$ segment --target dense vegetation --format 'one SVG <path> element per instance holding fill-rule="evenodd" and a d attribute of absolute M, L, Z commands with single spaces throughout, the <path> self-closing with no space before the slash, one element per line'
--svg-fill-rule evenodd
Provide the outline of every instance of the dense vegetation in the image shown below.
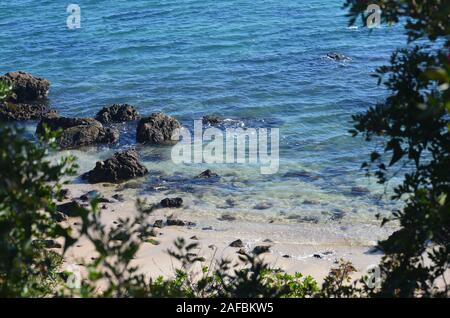
<path fill-rule="evenodd" d="M 443 1 L 391 1 L 378 1 L 383 13 L 382 18 L 385 23 L 404 22 L 409 42 L 407 49 L 400 49 L 393 53 L 390 64 L 377 70 L 378 81 L 387 87 L 389 94 L 385 101 L 354 117 L 355 124 L 352 135 L 362 134 L 367 141 L 384 140 L 384 150 L 370 153 L 370 161 L 363 164 L 368 174 L 375 174 L 381 184 L 389 182 L 394 166 L 408 167 L 402 183 L 396 187 L 393 200 L 404 200 L 404 208 L 394 212 L 391 218 L 382 220 L 382 225 L 396 219 L 401 227 L 386 240 L 378 243 L 385 254 L 380 265 L 382 278 L 380 287 L 372 289 L 362 281 L 350 284 L 350 275 L 354 270 L 350 263 L 343 262 L 329 273 L 321 289 L 311 277 L 304 277 L 300 274 L 290 275 L 269 267 L 256 254 L 241 255 L 239 265 L 226 260 L 207 267 L 204 259 L 195 253 L 196 244 L 179 239 L 170 253 L 181 264 L 172 278 L 147 279 L 131 262 L 143 242 L 152 240 L 153 228 L 147 221 L 154 208 L 146 202 L 137 202 L 137 218 L 120 220 L 123 226 L 115 229 L 105 228 L 100 221 L 100 213 L 95 198 L 89 208 L 78 207 L 73 214 L 82 220 L 78 229 L 61 226 L 55 204 L 61 196 L 61 177 L 75 173 L 76 166 L 72 157 L 62 158 L 57 164 L 47 161 L 46 156 L 54 147 L 57 134 L 47 132 L 38 142 L 27 140 L 20 129 L 4 124 L 0 126 L 0 270 L 0 297 L 40 297 L 63 296 L 106 297 L 348 297 L 364 296 L 373 297 L 449 296 L 450 285 L 445 281 L 444 272 L 449 270 L 450 218 L 450 101 L 449 97 L 450 77 L 449 31 L 450 3 Z M 63 256 L 48 248 L 56 245 L 54 239 L 64 239 L 63 252 L 73 245 L 80 236 L 85 236 L 94 246 L 98 256 L 83 265 L 86 271 L 80 287 L 67 284 L 73 274 L 62 269 Z M 366 19 L 365 10 L 370 1 L 347 0 L 346 6 L 350 13 L 350 23 L 354 23 L 359 15 Z M 0 83 L 0 100 L 7 99 L 12 89 L 8 83 Z M 200 263 L 201 270 L 197 274 L 193 269 L 195 263 Z M 100 282 L 103 287 L 100 291 L 96 288 Z"/>

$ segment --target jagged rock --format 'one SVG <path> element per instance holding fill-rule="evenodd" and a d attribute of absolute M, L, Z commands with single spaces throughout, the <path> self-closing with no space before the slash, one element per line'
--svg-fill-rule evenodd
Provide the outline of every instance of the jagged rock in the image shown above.
<path fill-rule="evenodd" d="M 117 123 L 129 121 L 138 120 L 141 118 L 139 112 L 132 105 L 124 104 L 115 104 L 109 107 L 105 107 L 98 112 L 95 118 L 100 122 L 104 124 Z"/>
<path fill-rule="evenodd" d="M 185 221 L 177 219 L 168 218 L 166 222 L 167 226 L 191 226 L 191 227 L 196 225 L 195 223 L 187 221 Z"/>
<path fill-rule="evenodd" d="M 39 123 L 36 130 L 37 134 L 43 134 L 45 124 L 52 131 L 62 129 L 62 134 L 58 139 L 58 143 L 61 148 L 73 148 L 98 144 L 108 144 L 117 142 L 120 133 L 115 129 L 103 127 L 101 123 L 94 119 L 90 118 L 78 118 L 56 117 L 52 117 L 50 118 L 43 118 Z"/>
<path fill-rule="evenodd" d="M 177 208 L 181 207 L 183 203 L 183 199 L 181 198 L 166 198 L 162 200 L 161 201 L 160 203 L 162 207 L 167 208 Z"/>
<path fill-rule="evenodd" d="M 34 77 L 32 74 L 21 71 L 15 72 L 10 72 L 0 77 L 0 81 L 6 81 L 12 84 L 13 88 L 13 97 L 9 101 L 16 103 L 26 103 L 33 102 L 47 98 L 50 84 L 48 80 L 38 77 Z"/>
<path fill-rule="evenodd" d="M 41 104 L 16 104 L 9 102 L 4 103 L 0 103 L 0 121 L 15 121 L 38 120 L 44 118 L 57 116 L 57 111 L 50 109 L 47 105 Z"/>
<path fill-rule="evenodd" d="M 181 124 L 174 118 L 166 115 L 162 113 L 154 113 L 148 117 L 142 118 L 139 122 L 137 128 L 137 141 L 141 143 L 152 144 L 172 144 L 175 142 L 171 138 L 175 130 L 181 128 Z"/>
<path fill-rule="evenodd" d="M 158 228 L 162 228 L 163 226 L 163 220 L 156 220 L 153 225 L 153 227 Z"/>
<path fill-rule="evenodd" d="M 147 175 L 148 171 L 139 161 L 137 152 L 134 150 L 127 150 L 127 151 L 115 153 L 113 157 L 103 161 L 98 161 L 94 169 L 83 175 L 83 177 L 91 183 L 107 182 L 116 183 Z"/>
<path fill-rule="evenodd" d="M 242 240 L 238 239 L 236 240 L 232 242 L 231 242 L 229 246 L 231 247 L 242 248 L 244 247 L 244 242 L 243 244 Z"/>
<path fill-rule="evenodd" d="M 219 174 L 215 173 L 209 169 L 206 170 L 199 174 L 196 178 L 200 178 L 205 179 L 209 178 L 218 177 L 218 175 Z"/>

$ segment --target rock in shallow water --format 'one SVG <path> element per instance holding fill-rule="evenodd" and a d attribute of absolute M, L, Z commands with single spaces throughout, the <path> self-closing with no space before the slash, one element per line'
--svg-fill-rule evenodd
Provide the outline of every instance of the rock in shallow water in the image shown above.
<path fill-rule="evenodd" d="M 84 174 L 83 178 L 87 179 L 89 183 L 96 183 L 105 182 L 116 183 L 144 176 L 149 172 L 139 161 L 137 152 L 134 150 L 127 150 L 127 151 L 115 153 L 113 157 L 103 161 L 98 161 L 94 169 Z"/>
<path fill-rule="evenodd" d="M 0 77 L 0 81 L 5 81 L 11 83 L 13 87 L 13 91 L 14 95 L 11 99 L 11 102 L 18 103 L 28 103 L 47 98 L 50 85 L 50 83 L 48 80 L 38 77 L 33 76 L 32 74 L 21 71 L 15 72 L 10 72 Z"/>
<path fill-rule="evenodd" d="M 178 129 L 182 127 L 178 120 L 172 117 L 166 115 L 162 113 L 154 113 L 148 117 L 142 118 L 139 122 L 137 128 L 137 132 L 136 137 L 137 141 L 141 143 L 152 144 L 157 144 L 161 145 L 166 144 L 172 144 L 175 142 L 171 138 L 176 129 Z"/>
<path fill-rule="evenodd" d="M 109 107 L 105 107 L 98 112 L 95 118 L 100 122 L 104 124 L 117 123 L 126 122 L 128 121 L 139 120 L 141 117 L 139 113 L 134 106 L 126 104 L 115 104 Z"/>
<path fill-rule="evenodd" d="M 57 111 L 50 109 L 47 105 L 41 104 L 16 104 L 8 102 L 6 103 L 0 103 L 0 121 L 15 121 L 38 120 L 48 117 L 52 117 L 57 116 Z"/>
<path fill-rule="evenodd" d="M 183 199 L 181 198 L 166 198 L 162 200 L 161 201 L 160 203 L 162 207 L 167 208 L 177 208 L 181 207 L 183 203 Z"/>
<path fill-rule="evenodd" d="M 58 139 L 58 143 L 61 148 L 73 148 L 98 144 L 108 144 L 117 142 L 119 137 L 119 133 L 116 129 L 106 128 L 99 122 L 97 120 L 90 118 L 78 118 L 56 117 L 51 117 L 49 118 L 43 118 L 39 123 L 36 130 L 37 134 L 42 134 L 44 131 L 44 126 L 46 126 L 53 131 L 60 129 L 62 129 L 62 134 Z"/>

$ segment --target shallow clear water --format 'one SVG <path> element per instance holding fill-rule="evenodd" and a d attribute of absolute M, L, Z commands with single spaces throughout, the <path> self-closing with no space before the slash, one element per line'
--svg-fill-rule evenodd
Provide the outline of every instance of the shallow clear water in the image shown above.
<path fill-rule="evenodd" d="M 189 179 L 205 169 L 206 165 L 175 166 L 170 159 L 170 148 L 138 147 L 145 163 L 152 172 L 139 190 L 140 194 L 181 195 L 186 198 L 195 213 L 233 213 L 249 219 L 280 217 L 287 222 L 309 221 L 373 224 L 375 213 L 389 211 L 393 205 L 378 197 L 384 190 L 365 178 L 359 167 L 373 146 L 349 136 L 350 116 L 381 100 L 385 94 L 370 75 L 377 67 L 387 62 L 391 51 L 403 43 L 404 38 L 399 27 L 375 29 L 372 33 L 363 28 L 348 28 L 345 13 L 341 8 L 343 1 L 317 0 L 299 2 L 292 0 L 237 1 L 197 0 L 74 1 L 81 6 L 82 29 L 68 30 L 66 26 L 66 4 L 59 1 L 18 1 L 0 3 L 0 72 L 24 70 L 49 79 L 52 83 L 49 102 L 64 116 L 93 116 L 101 107 L 115 103 L 135 104 L 142 114 L 161 111 L 179 118 L 187 127 L 206 114 L 216 114 L 238 120 L 247 127 L 280 127 L 280 172 L 269 176 L 260 175 L 258 167 L 218 165 L 211 168 L 223 176 L 218 182 L 204 183 L 193 182 Z M 98 158 L 105 158 L 115 150 L 134 142 L 134 125 L 122 126 L 121 143 L 112 149 L 104 148 L 73 152 L 80 157 L 80 172 L 90 169 Z M 351 59 L 340 63 L 324 57 L 329 52 L 344 54 Z M 370 193 L 359 196 L 350 193 L 353 186 L 369 187 Z M 265 210 L 253 209 L 260 202 L 269 202 L 273 207 Z"/>

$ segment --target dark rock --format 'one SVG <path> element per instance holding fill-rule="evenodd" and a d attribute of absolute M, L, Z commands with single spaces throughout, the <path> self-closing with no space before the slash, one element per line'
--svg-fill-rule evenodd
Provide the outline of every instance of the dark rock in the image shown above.
<path fill-rule="evenodd" d="M 268 209 L 274 206 L 273 205 L 273 204 L 269 202 L 263 202 L 256 204 L 253 208 L 257 210 L 263 210 Z"/>
<path fill-rule="evenodd" d="M 160 203 L 162 207 L 167 208 L 177 208 L 181 207 L 183 203 L 183 199 L 181 198 L 166 198 L 162 200 L 161 201 Z"/>
<path fill-rule="evenodd" d="M 206 170 L 199 174 L 196 178 L 200 178 L 205 179 L 209 178 L 218 177 L 218 174 L 217 174 L 213 172 L 209 169 Z"/>
<path fill-rule="evenodd" d="M 269 243 L 273 243 L 273 241 L 269 239 L 266 239 L 262 242 Z"/>
<path fill-rule="evenodd" d="M 199 240 L 197 236 L 193 235 L 195 236 L 190 237 L 191 240 Z"/>
<path fill-rule="evenodd" d="M 313 254 L 313 257 L 316 258 L 320 259 L 324 257 L 323 256 L 319 254 Z"/>
<path fill-rule="evenodd" d="M 166 115 L 162 113 L 154 113 L 148 117 L 142 118 L 139 122 L 137 128 L 137 133 L 136 137 L 138 142 L 142 143 L 151 144 L 171 144 L 176 143 L 171 138 L 175 130 L 181 128 L 181 124 L 174 118 Z"/>
<path fill-rule="evenodd" d="M 236 219 L 235 217 L 229 214 L 224 214 L 219 218 L 218 219 L 218 220 L 223 221 L 235 221 Z"/>
<path fill-rule="evenodd" d="M 112 240 L 123 241 L 129 241 L 131 237 L 130 235 L 123 230 L 119 230 L 122 232 L 119 232 L 112 237 Z M 119 228 L 123 226 L 124 225 L 119 224 L 118 226 Z"/>
<path fill-rule="evenodd" d="M 303 204 L 310 205 L 316 205 L 320 203 L 317 201 L 306 199 L 303 201 Z"/>
<path fill-rule="evenodd" d="M 50 82 L 47 80 L 39 77 L 35 77 L 29 73 L 21 71 L 15 72 L 10 72 L 0 77 L 0 81 L 5 81 L 12 84 L 14 96 L 11 99 L 12 102 L 19 103 L 25 103 L 32 102 L 43 99 L 47 98 L 50 85 Z"/>
<path fill-rule="evenodd" d="M 34 120 L 38 120 L 49 117 L 53 117 L 57 116 L 57 111 L 50 109 L 47 105 L 41 104 L 16 104 L 8 102 L 4 103 L 0 103 L 0 121 L 19 121 Z"/>
<path fill-rule="evenodd" d="M 262 245 L 258 246 L 255 246 L 252 252 L 253 254 L 258 255 L 268 252 L 270 252 L 270 246 Z"/>
<path fill-rule="evenodd" d="M 190 222 L 183 221 L 178 219 L 167 219 L 167 223 L 166 221 L 167 226 L 191 226 L 195 225 L 194 223 Z"/>
<path fill-rule="evenodd" d="M 202 123 L 205 125 L 209 125 L 214 126 L 212 125 L 217 125 L 223 122 L 223 120 L 221 117 L 213 115 L 204 115 L 202 119 Z"/>
<path fill-rule="evenodd" d="M 62 213 L 57 211 L 58 212 L 55 212 L 52 216 L 55 221 L 59 223 L 60 222 L 66 221 L 68 218 L 66 214 Z"/>
<path fill-rule="evenodd" d="M 242 240 L 238 239 L 236 240 L 232 242 L 231 242 L 229 246 L 231 247 L 242 248 L 244 247 L 244 242 L 243 244 Z"/>
<path fill-rule="evenodd" d="M 62 134 L 58 139 L 58 143 L 61 148 L 74 148 L 99 144 L 109 144 L 117 142 L 119 137 L 119 132 L 115 129 L 103 127 L 101 123 L 94 119 L 89 118 L 46 117 L 39 122 L 36 131 L 39 135 L 43 133 L 45 124 L 50 130 L 54 131 L 58 129 L 62 129 Z"/>
<path fill-rule="evenodd" d="M 163 226 L 163 220 L 156 220 L 153 225 L 153 227 L 158 228 L 162 228 Z"/>
<path fill-rule="evenodd" d="M 205 231 L 209 230 L 213 230 L 213 227 L 211 226 L 206 226 L 208 227 L 204 227 L 201 229 Z"/>
<path fill-rule="evenodd" d="M 83 178 L 87 179 L 89 183 L 95 183 L 106 182 L 117 183 L 139 177 L 145 176 L 149 171 L 139 162 L 137 152 L 133 150 L 127 150 L 127 151 L 115 153 L 113 157 L 103 161 L 98 161 L 94 169 L 83 175 Z"/>
<path fill-rule="evenodd" d="M 72 201 L 65 203 L 58 205 L 57 204 L 56 210 L 68 216 L 76 216 L 77 214 L 77 212 L 76 211 L 82 208 L 80 204 L 79 204 L 75 201 Z"/>
<path fill-rule="evenodd" d="M 140 119 L 140 115 L 138 111 L 132 105 L 124 104 L 115 104 L 109 107 L 105 107 L 97 113 L 95 118 L 100 122 L 104 124 L 117 123 L 125 122 L 129 121 L 138 120 Z"/>
<path fill-rule="evenodd" d="M 290 258 L 290 255 L 284 254 L 286 255 L 281 256 L 284 258 Z"/>
<path fill-rule="evenodd" d="M 72 195 L 70 190 L 66 188 L 62 189 L 61 189 L 59 193 L 62 198 L 65 199 L 69 199 Z"/>

